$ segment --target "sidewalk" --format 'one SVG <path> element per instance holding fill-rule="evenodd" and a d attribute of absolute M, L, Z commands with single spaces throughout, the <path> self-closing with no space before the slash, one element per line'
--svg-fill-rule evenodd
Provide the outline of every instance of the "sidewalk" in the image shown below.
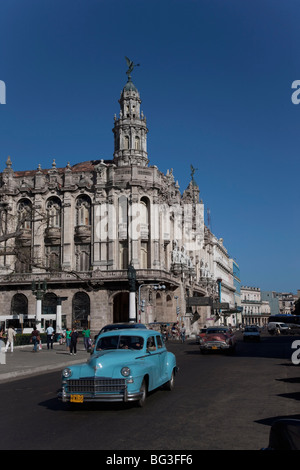
<path fill-rule="evenodd" d="M 65 367 L 73 364 L 86 362 L 91 355 L 85 351 L 83 343 L 79 342 L 77 349 L 77 355 L 71 355 L 67 349 L 65 344 L 61 345 L 58 343 L 53 344 L 53 349 L 47 349 L 47 345 L 43 343 L 43 349 L 40 351 L 35 353 L 32 346 L 15 346 L 12 354 L 9 349 L 5 355 L 6 364 L 0 364 L 0 384 L 9 381 L 24 378 L 33 375 L 45 373 L 57 370 L 61 370 Z"/>

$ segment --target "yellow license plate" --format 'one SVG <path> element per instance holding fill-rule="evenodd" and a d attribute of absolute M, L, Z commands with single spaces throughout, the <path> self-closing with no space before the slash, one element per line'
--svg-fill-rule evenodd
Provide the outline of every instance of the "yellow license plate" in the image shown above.
<path fill-rule="evenodd" d="M 70 402 L 77 403 L 83 403 L 83 397 L 84 399 L 83 395 L 71 395 L 70 398 Z"/>
<path fill-rule="evenodd" d="M 219 349 L 215 346 L 212 346 L 212 349 Z"/>

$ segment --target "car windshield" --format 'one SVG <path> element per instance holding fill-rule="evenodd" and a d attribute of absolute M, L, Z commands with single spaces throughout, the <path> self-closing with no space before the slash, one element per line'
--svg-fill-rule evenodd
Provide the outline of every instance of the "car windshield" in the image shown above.
<path fill-rule="evenodd" d="M 228 330 L 227 330 L 223 328 L 210 328 L 212 329 L 207 329 L 206 333 L 209 334 L 223 333 L 223 334 L 227 333 Z"/>
<path fill-rule="evenodd" d="M 142 337 L 133 335 L 132 336 L 128 335 L 114 335 L 112 336 L 102 337 L 98 340 L 96 348 L 97 351 L 103 350 L 118 349 L 131 349 L 138 350 L 142 349 L 144 343 L 144 339 Z"/>

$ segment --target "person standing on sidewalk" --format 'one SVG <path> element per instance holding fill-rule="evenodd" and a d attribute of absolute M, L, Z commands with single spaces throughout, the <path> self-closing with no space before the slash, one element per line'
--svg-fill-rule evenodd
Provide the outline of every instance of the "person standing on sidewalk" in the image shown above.
<path fill-rule="evenodd" d="M 186 342 L 185 341 L 186 330 L 183 322 L 180 330 L 180 338 L 182 343 Z"/>
<path fill-rule="evenodd" d="M 53 342 L 54 330 L 52 326 L 50 325 L 49 325 L 46 330 L 47 336 L 47 349 L 49 349 L 49 345 L 51 344 L 51 349 L 53 349 Z"/>
<path fill-rule="evenodd" d="M 71 336 L 71 329 L 68 327 L 66 330 L 66 345 L 70 352 L 70 346 L 71 338 L 70 334 Z"/>
<path fill-rule="evenodd" d="M 5 352 L 7 352 L 10 344 L 11 352 L 13 352 L 14 341 L 14 338 L 16 334 L 16 333 L 13 327 L 10 325 L 8 329 L 7 336 L 7 341 L 5 349 Z"/>
<path fill-rule="evenodd" d="M 33 352 L 37 352 L 37 346 L 40 340 L 40 334 L 39 330 L 36 329 L 36 327 L 35 325 L 31 334 L 30 342 L 32 342 L 34 347 L 33 348 Z"/>
<path fill-rule="evenodd" d="M 72 331 L 70 337 L 71 338 L 70 345 L 70 354 L 72 355 L 74 350 L 74 355 L 76 355 L 77 351 L 77 349 L 78 333 L 74 327 L 73 326 Z"/>
<path fill-rule="evenodd" d="M 84 339 L 84 346 L 87 352 L 90 348 L 90 330 L 87 328 L 86 330 L 85 328 L 82 332 Z"/>

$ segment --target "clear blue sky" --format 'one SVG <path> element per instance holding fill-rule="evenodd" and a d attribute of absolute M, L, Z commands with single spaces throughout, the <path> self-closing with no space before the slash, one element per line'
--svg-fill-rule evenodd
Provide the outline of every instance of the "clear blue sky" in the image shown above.
<path fill-rule="evenodd" d="M 132 78 L 141 95 L 148 128 L 148 150 L 150 162 L 164 172 L 171 167 L 183 193 L 190 180 L 190 164 L 198 169 L 195 175 L 206 210 L 210 209 L 211 229 L 216 236 L 222 237 L 229 254 L 239 263 L 242 284 L 268 290 L 296 292 L 300 285 L 299 241 L 300 237 L 299 199 L 300 149 L 300 106 L 291 103 L 292 81 L 300 79 L 300 1 L 293 0 L 2 0 L 0 4 L 0 79 L 6 83 L 6 105 L 0 105 L 0 172 L 4 169 L 7 156 L 11 156 L 14 170 L 37 169 L 39 162 L 43 168 L 50 168 L 54 158 L 58 167 L 96 158 L 111 159 L 113 154 L 113 115 L 119 111 L 119 95 L 127 80 L 125 56 L 140 64 L 134 71 Z"/>

